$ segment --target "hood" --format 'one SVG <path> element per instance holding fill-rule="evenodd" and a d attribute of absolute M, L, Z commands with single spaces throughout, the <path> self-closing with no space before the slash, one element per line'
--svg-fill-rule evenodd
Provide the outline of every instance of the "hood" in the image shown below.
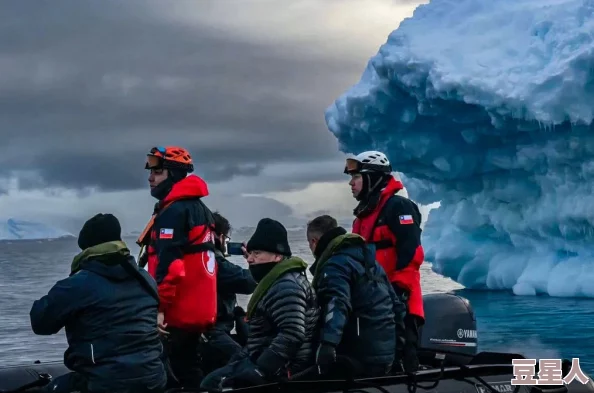
<path fill-rule="evenodd" d="M 401 181 L 397 180 L 392 176 L 388 181 L 388 182 L 385 188 L 381 191 L 381 195 L 392 195 L 396 193 L 404 188 L 403 184 Z"/>
<path fill-rule="evenodd" d="M 319 277 L 319 273 L 326 262 L 339 251 L 342 254 L 349 256 L 354 259 L 361 261 L 367 266 L 369 257 L 373 261 L 375 257 L 375 253 L 373 252 L 366 256 L 363 251 L 365 249 L 369 249 L 364 240 L 359 234 L 347 233 L 336 236 L 328 242 L 327 246 L 321 251 L 319 256 L 310 268 L 313 278 L 312 285 L 316 288 Z"/>
<path fill-rule="evenodd" d="M 115 255 L 111 257 L 114 264 L 106 264 L 105 262 L 98 259 L 89 259 L 80 269 L 90 271 L 107 278 L 112 281 L 117 281 L 136 280 L 137 278 L 132 275 L 122 264 L 127 264 L 129 269 L 131 267 L 136 270 L 139 269 L 133 256 L 127 256 Z"/>
<path fill-rule="evenodd" d="M 71 275 L 76 273 L 81 270 L 85 270 L 93 272 L 114 281 L 122 281 L 134 278 L 130 272 L 138 271 L 138 267 L 133 256 L 131 256 L 129 250 L 123 241 L 113 241 L 104 243 L 85 249 L 74 258 L 71 267 Z"/>
<path fill-rule="evenodd" d="M 199 198 L 208 196 L 209 194 L 207 183 L 201 178 L 195 175 L 190 175 L 175 183 L 172 187 L 168 195 L 163 199 L 162 204 L 166 204 L 177 200 L 189 198 Z"/>

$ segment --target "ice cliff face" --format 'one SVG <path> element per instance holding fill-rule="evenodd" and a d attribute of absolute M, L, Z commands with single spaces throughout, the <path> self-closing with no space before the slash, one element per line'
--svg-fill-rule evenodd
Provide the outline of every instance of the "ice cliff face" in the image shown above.
<path fill-rule="evenodd" d="M 65 237 L 72 237 L 73 235 L 60 229 L 51 227 L 43 224 L 29 221 L 17 220 L 12 218 L 5 221 L 0 221 L 0 240 L 30 240 L 53 239 Z"/>
<path fill-rule="evenodd" d="M 546 293 L 555 296 L 594 296 L 594 164 L 594 0 L 432 0 L 430 4 L 418 6 L 412 18 L 403 21 L 369 62 L 360 80 L 326 110 L 326 121 L 331 132 L 338 138 L 342 151 L 352 153 L 372 149 L 385 151 L 396 170 L 403 173 L 403 181 L 413 199 L 424 204 L 441 201 L 441 208 L 432 211 L 424 231 L 423 241 L 434 270 L 468 287 L 512 290 L 517 294 Z"/>

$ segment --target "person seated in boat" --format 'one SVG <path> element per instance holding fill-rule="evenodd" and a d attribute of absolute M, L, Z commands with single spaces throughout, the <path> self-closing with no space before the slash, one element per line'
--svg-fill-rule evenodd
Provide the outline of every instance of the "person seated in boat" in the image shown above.
<path fill-rule="evenodd" d="M 316 355 L 316 361 L 321 373 L 345 378 L 345 371 L 351 376 L 360 377 L 377 377 L 387 375 L 395 362 L 397 339 L 402 346 L 403 337 L 397 337 L 397 324 L 403 332 L 406 306 L 396 295 L 383 269 L 375 259 L 374 252 L 361 236 L 349 233 L 337 223 L 336 219 L 327 215 L 321 215 L 308 223 L 306 232 L 308 244 L 315 258 L 310 270 L 313 276 L 312 284 L 322 311 L 321 322 L 320 343 Z M 352 363 L 347 367 L 335 363 L 338 355 L 350 359 Z"/>
<path fill-rule="evenodd" d="M 165 389 L 167 378 L 162 359 L 162 346 L 157 329 L 158 297 L 156 284 L 146 271 L 139 268 L 126 245 L 121 239 L 121 228 L 118 219 L 110 214 L 98 214 L 87 221 L 82 228 L 78 237 L 78 245 L 83 251 L 74 257 L 69 277 L 57 282 L 46 295 L 34 302 L 30 311 L 30 321 L 33 332 L 38 335 L 52 335 L 65 328 L 68 348 L 64 356 L 65 365 L 73 372 L 58 377 L 44 388 L 46 392 L 63 393 L 79 391 L 98 393 L 119 392 L 142 393 L 161 392 Z"/>
<path fill-rule="evenodd" d="M 228 365 L 212 372 L 204 378 L 200 388 L 212 391 L 221 390 L 223 386 L 237 388 L 241 386 L 252 386 L 285 379 L 314 365 L 314 356 L 319 310 L 315 296 L 306 275 L 307 264 L 302 259 L 292 255 L 285 227 L 277 221 L 267 218 L 260 220 L 254 233 L 246 245 L 246 254 L 250 272 L 258 284 L 247 305 L 248 335 L 246 347 Z"/>
<path fill-rule="evenodd" d="M 251 295 L 257 285 L 249 270 L 234 264 L 225 258 L 226 247 L 225 245 L 231 231 L 231 226 L 228 220 L 219 213 L 214 211 L 215 252 L 217 267 L 217 321 L 214 327 L 204 334 L 205 338 L 201 351 L 203 362 L 203 370 L 205 374 L 215 369 L 222 367 L 228 363 L 232 357 L 243 348 L 232 336 L 231 332 L 235 326 L 236 314 L 240 312 L 237 308 L 237 294 Z M 242 330 L 237 328 L 238 333 Z"/>

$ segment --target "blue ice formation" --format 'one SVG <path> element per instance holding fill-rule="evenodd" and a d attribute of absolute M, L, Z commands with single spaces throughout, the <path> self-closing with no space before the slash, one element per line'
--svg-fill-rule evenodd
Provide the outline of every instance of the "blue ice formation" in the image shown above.
<path fill-rule="evenodd" d="M 10 218 L 5 221 L 0 221 L 0 241 L 27 240 L 36 240 L 55 239 L 74 236 L 72 234 L 63 230 L 37 222 L 21 220 L 19 219 Z"/>
<path fill-rule="evenodd" d="M 517 295 L 548 294 L 552 296 L 594 297 L 594 137 L 592 124 L 594 113 L 594 0 L 433 0 L 416 8 L 412 17 L 404 20 L 370 60 L 359 82 L 342 95 L 326 111 L 326 124 L 339 141 L 341 151 L 354 154 L 369 149 L 385 151 L 397 171 L 401 172 L 411 198 L 423 204 L 440 201 L 441 207 L 431 212 L 423 237 L 427 260 L 433 263 L 433 270 L 470 288 L 493 289 L 511 289 Z"/>

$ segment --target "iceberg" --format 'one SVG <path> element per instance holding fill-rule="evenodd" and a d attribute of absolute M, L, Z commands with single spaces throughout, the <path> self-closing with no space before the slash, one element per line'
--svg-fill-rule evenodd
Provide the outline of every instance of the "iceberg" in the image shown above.
<path fill-rule="evenodd" d="M 61 229 L 52 227 L 41 223 L 10 218 L 4 222 L 0 222 L 0 241 L 27 240 L 41 240 L 62 238 L 69 237 L 74 237 L 74 235 Z"/>
<path fill-rule="evenodd" d="M 519 295 L 547 294 L 551 296 L 594 297 L 594 182 L 594 0 L 433 0 L 417 7 L 412 16 L 404 20 L 370 60 L 359 81 L 327 108 L 325 115 L 327 126 L 337 139 L 341 152 L 354 154 L 371 149 L 385 152 L 402 178 L 411 198 L 422 204 L 439 203 L 439 207 L 431 210 L 422 235 L 427 257 L 434 271 L 470 288 L 493 290 L 510 290 Z"/>

